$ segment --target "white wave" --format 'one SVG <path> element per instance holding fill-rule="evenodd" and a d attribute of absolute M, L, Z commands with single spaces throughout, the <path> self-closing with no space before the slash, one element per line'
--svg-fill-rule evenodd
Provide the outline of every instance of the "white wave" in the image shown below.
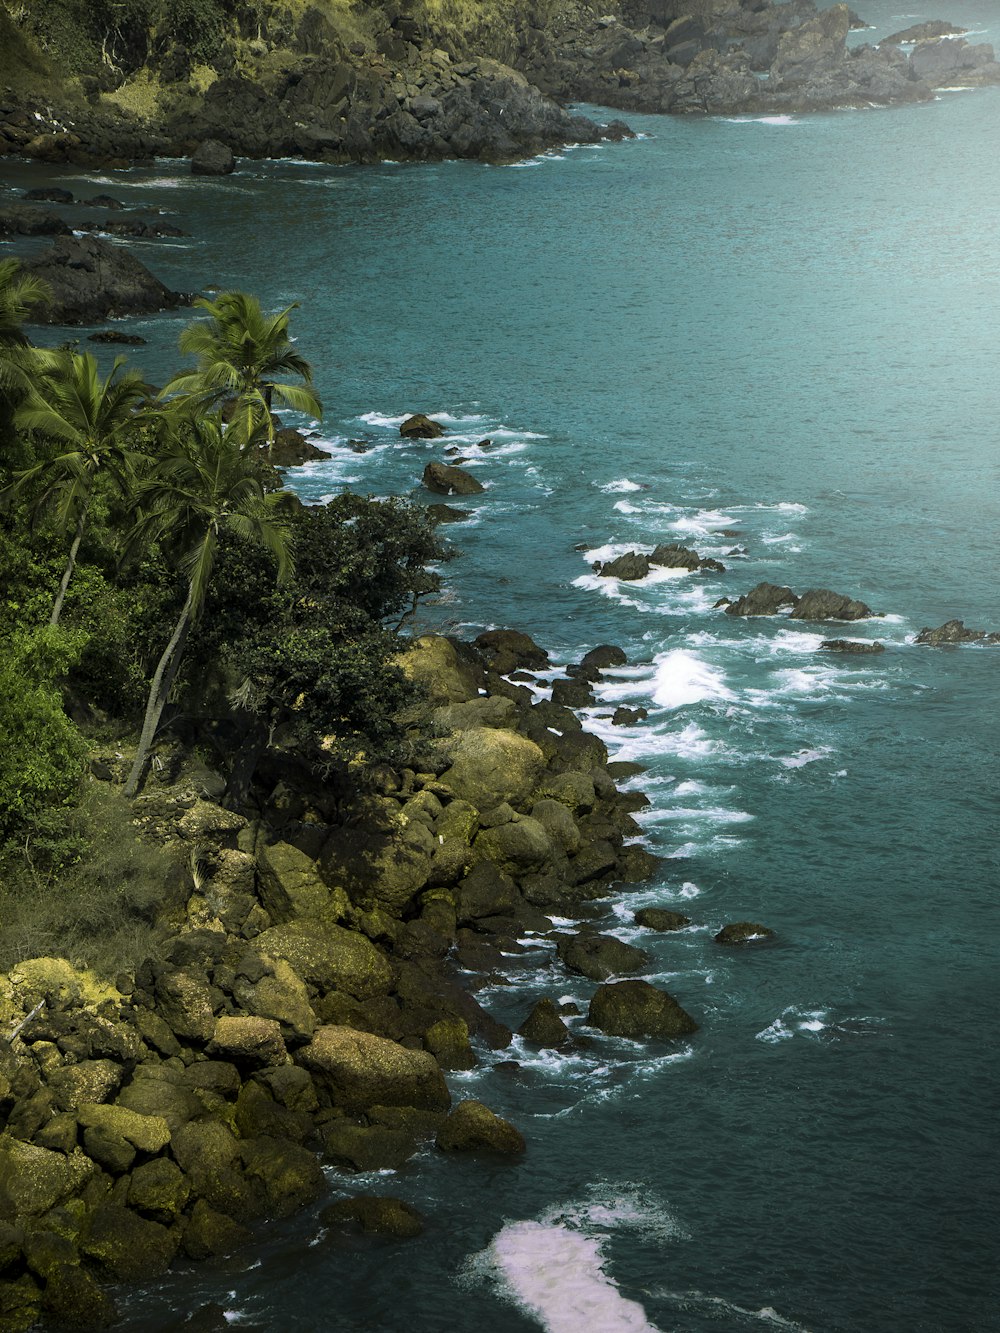
<path fill-rule="evenodd" d="M 609 493 L 630 492 L 639 491 L 643 489 L 641 485 L 626 478 L 617 479 L 600 486 L 599 488 L 602 493 Z"/>
<path fill-rule="evenodd" d="M 741 1326 L 746 1321 L 764 1324 L 773 1328 L 785 1330 L 789 1333 L 811 1333 L 807 1327 L 784 1317 L 770 1306 L 765 1306 L 755 1310 L 740 1306 L 725 1299 L 690 1290 L 674 1292 L 661 1287 L 650 1293 L 656 1298 L 677 1304 L 680 1310 L 687 1311 L 704 1307 L 708 1318 L 715 1322 L 721 1313 L 727 1327 L 733 1327 L 733 1319 Z"/>
<path fill-rule="evenodd" d="M 642 507 L 623 500 L 619 500 L 614 504 L 613 509 L 618 512 L 627 515 L 632 515 L 642 513 L 643 511 Z"/>
<path fill-rule="evenodd" d="M 672 709 L 709 701 L 734 701 L 735 695 L 724 685 L 724 673 L 718 668 L 711 666 L 691 652 L 683 649 L 667 651 L 658 661 L 652 699 L 659 706 Z"/>
<path fill-rule="evenodd" d="M 787 769 L 797 769 L 825 758 L 833 752 L 829 747 L 820 747 L 801 750 L 794 755 L 782 758 L 778 761 Z"/>
<path fill-rule="evenodd" d="M 721 528 L 732 527 L 736 521 L 731 515 L 715 510 L 700 510 L 692 515 L 681 516 L 667 525 L 674 531 L 706 536 Z"/>
<path fill-rule="evenodd" d="M 770 546 L 785 544 L 799 540 L 798 534 L 789 532 L 777 535 L 765 535 L 761 537 L 762 544 Z"/>
<path fill-rule="evenodd" d="M 792 1006 L 787 1008 L 767 1027 L 756 1034 L 756 1039 L 769 1044 L 773 1044 L 793 1038 L 797 1033 L 814 1033 L 824 1031 L 827 1026 L 828 1011 L 821 1009 L 805 1010 Z"/>
<path fill-rule="evenodd" d="M 759 124 L 783 126 L 788 125 L 797 125 L 802 123 L 789 114 L 777 114 L 777 115 L 754 117 L 723 117 L 724 122 L 736 124 Z"/>
<path fill-rule="evenodd" d="M 640 810 L 632 815 L 642 825 L 677 821 L 695 824 L 701 821 L 724 824 L 749 822 L 755 818 L 748 812 L 722 807 L 674 807 L 658 808 L 654 807 L 648 810 Z"/>

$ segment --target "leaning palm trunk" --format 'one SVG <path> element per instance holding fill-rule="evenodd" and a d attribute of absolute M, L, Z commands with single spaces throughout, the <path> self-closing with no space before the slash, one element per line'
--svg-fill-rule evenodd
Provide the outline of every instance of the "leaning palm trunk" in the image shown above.
<path fill-rule="evenodd" d="M 185 603 L 170 639 L 159 661 L 151 683 L 144 720 L 135 760 L 124 789 L 125 795 L 130 798 L 137 794 L 151 748 L 181 660 L 193 616 L 195 601 L 195 586 L 192 580 Z"/>
<path fill-rule="evenodd" d="M 87 514 L 89 503 L 89 496 L 87 501 L 84 505 L 79 516 L 73 541 L 71 545 L 66 566 L 60 584 L 49 622 L 50 626 L 54 626 L 58 624 L 68 588 L 75 568 L 78 553 L 86 526 Z"/>

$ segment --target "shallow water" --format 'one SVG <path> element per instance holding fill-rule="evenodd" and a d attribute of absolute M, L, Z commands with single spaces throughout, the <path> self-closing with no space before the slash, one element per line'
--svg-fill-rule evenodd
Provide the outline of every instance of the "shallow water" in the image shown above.
<path fill-rule="evenodd" d="M 461 552 L 424 624 L 470 635 L 487 625 L 517 625 L 566 662 L 600 641 L 623 644 L 634 666 L 611 675 L 591 722 L 622 754 L 647 764 L 644 836 L 666 859 L 661 880 L 609 905 L 605 925 L 654 953 L 649 978 L 670 988 L 703 1029 L 677 1048 L 602 1039 L 572 1057 L 514 1048 L 522 1068 L 450 1076 L 455 1096 L 479 1095 L 522 1127 L 530 1146 L 523 1165 L 454 1162 L 427 1152 L 403 1172 L 332 1184 L 401 1194 L 428 1217 L 426 1238 L 403 1246 L 326 1238 L 310 1217 L 267 1229 L 251 1257 L 182 1273 L 128 1300 L 127 1329 L 172 1330 L 203 1302 L 219 1301 L 237 1326 L 310 1330 L 550 1329 L 807 1329 L 815 1333 L 996 1329 L 993 1248 L 1000 1218 L 996 1166 L 998 649 L 922 650 L 911 643 L 919 628 L 956 616 L 1000 630 L 997 581 L 1000 298 L 1000 89 L 949 94 L 928 107 L 772 120 L 632 120 L 645 137 L 498 169 L 466 164 L 338 170 L 296 163 L 248 164 L 230 181 L 192 180 L 179 162 L 66 184 L 173 209 L 193 239 L 136 246 L 161 278 L 184 289 L 212 282 L 255 290 L 269 306 L 301 301 L 294 323 L 324 399 L 331 460 L 294 474 L 303 495 L 416 493 L 424 464 L 455 441 L 488 491 L 456 502 L 473 517 L 446 530 Z M 832 632 L 886 643 L 879 658 L 826 657 L 816 650 L 828 627 L 779 619 L 739 621 L 711 608 L 762 580 L 846 591 L 888 615 Z M 589 561 L 676 539 L 726 562 L 723 575 L 661 575 L 633 585 L 594 578 Z M 496 1015 L 516 1025 L 541 993 L 587 1001 L 589 983 L 512 959 L 511 985 L 485 997 Z M 151 344 L 130 357 L 156 380 L 172 369 L 183 312 L 136 322 Z M 711 940 L 724 921 L 758 919 L 778 931 L 774 945 L 728 953 Z M 678 935 L 654 936 L 631 925 L 634 907 L 675 904 L 695 923 Z M 447 424 L 447 441 L 401 443 L 397 422 L 425 410 Z M 1000 37 L 993 4 L 967 0 L 947 16 Z M 882 34 L 927 16 L 870 4 Z M 645 723 L 614 729 L 606 717 L 619 702 L 648 708 Z M 37 182 L 37 169 L 4 164 L 10 186 Z"/>

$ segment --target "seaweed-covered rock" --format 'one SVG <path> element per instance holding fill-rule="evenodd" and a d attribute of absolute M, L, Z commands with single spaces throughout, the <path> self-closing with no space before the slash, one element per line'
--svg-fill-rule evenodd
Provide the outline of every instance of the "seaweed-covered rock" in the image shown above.
<path fill-rule="evenodd" d="M 608 1034 L 636 1039 L 644 1037 L 669 1039 L 695 1032 L 699 1027 L 670 994 L 640 980 L 607 983 L 598 987 L 591 1001 L 588 1014 L 588 1022 Z"/>
<path fill-rule="evenodd" d="M 231 1218 L 213 1208 L 203 1199 L 197 1199 L 184 1228 L 182 1243 L 183 1252 L 191 1259 L 199 1260 L 231 1253 L 247 1244 L 251 1238 L 250 1231 Z"/>
<path fill-rule="evenodd" d="M 378 948 L 362 935 L 335 925 L 306 921 L 273 927 L 261 933 L 254 942 L 259 952 L 286 960 L 300 978 L 324 992 L 341 990 L 361 1000 L 388 992 L 393 980 L 392 966 Z"/>
<path fill-rule="evenodd" d="M 118 1281 L 149 1281 L 165 1271 L 176 1254 L 180 1239 L 179 1231 L 141 1217 L 128 1207 L 109 1202 L 101 1204 L 89 1214 L 86 1227 L 80 1238 L 80 1251 L 97 1264 L 112 1279 Z"/>
<path fill-rule="evenodd" d="M 362 1110 L 375 1105 L 420 1107 L 435 1110 L 448 1109 L 450 1096 L 439 1066 L 430 1053 L 408 1049 L 387 1039 L 341 1026 L 325 1026 L 318 1029 L 311 1042 L 297 1053 L 297 1061 L 311 1071 L 334 1105 L 349 1110 Z"/>
<path fill-rule="evenodd" d="M 637 924 L 651 930 L 664 932 L 679 930 L 690 924 L 690 918 L 672 910 L 653 907 L 648 907 L 637 910 L 634 914 L 634 919 Z"/>
<path fill-rule="evenodd" d="M 388 1196 L 359 1195 L 330 1204 L 320 1212 L 320 1221 L 325 1226 L 336 1226 L 353 1223 L 366 1233 L 385 1235 L 400 1239 L 414 1238 L 423 1232 L 423 1221 L 418 1211 L 401 1200 Z"/>
<path fill-rule="evenodd" d="M 209 1054 L 218 1055 L 242 1067 L 253 1067 L 281 1065 L 287 1061 L 288 1055 L 278 1022 L 273 1019 L 247 1015 L 222 1015 L 216 1021 L 213 1036 L 207 1048 Z"/>
<path fill-rule="evenodd" d="M 857 655 L 878 655 L 885 651 L 883 643 L 877 641 L 839 639 L 823 640 L 819 647 L 826 651 Z"/>
<path fill-rule="evenodd" d="M 154 1220 L 168 1225 L 177 1220 L 184 1208 L 190 1194 L 190 1186 L 177 1164 L 166 1157 L 157 1157 L 136 1167 L 129 1180 L 127 1203 L 129 1207 Z"/>
<path fill-rule="evenodd" d="M 16 1216 L 40 1216 L 79 1193 L 95 1171 L 94 1163 L 78 1152 L 68 1156 L 19 1140 L 3 1133 L 0 1137 L 0 1213 Z"/>
<path fill-rule="evenodd" d="M 77 1120 L 86 1129 L 97 1129 L 125 1140 L 137 1150 L 151 1154 L 160 1152 L 170 1140 L 171 1128 L 165 1116 L 140 1112 L 123 1105 L 90 1104 L 80 1106 L 77 1112 Z M 155 1091 L 158 1085 L 153 1085 Z"/>
<path fill-rule="evenodd" d="M 295 1143 L 268 1136 L 260 1136 L 241 1142 L 240 1153 L 245 1173 L 250 1182 L 259 1182 L 263 1190 L 265 1213 L 271 1217 L 288 1217 L 319 1198 L 325 1190 L 325 1181 L 321 1166 L 313 1152 Z"/>
<path fill-rule="evenodd" d="M 439 1131 L 436 1140 L 438 1148 L 451 1152 L 473 1152 L 515 1155 L 523 1153 L 526 1145 L 523 1136 L 511 1123 L 498 1116 L 481 1102 L 468 1100 L 457 1104 Z"/>
<path fill-rule="evenodd" d="M 775 937 L 775 932 L 767 927 L 753 922 L 744 921 L 726 924 L 714 937 L 716 942 L 725 945 L 743 945 L 748 943 L 761 942 Z"/>
<path fill-rule="evenodd" d="M 320 1131 L 325 1161 L 339 1167 L 354 1171 L 399 1170 L 416 1152 L 420 1143 L 417 1136 L 406 1128 L 381 1125 L 359 1124 L 344 1116 L 324 1123 Z"/>

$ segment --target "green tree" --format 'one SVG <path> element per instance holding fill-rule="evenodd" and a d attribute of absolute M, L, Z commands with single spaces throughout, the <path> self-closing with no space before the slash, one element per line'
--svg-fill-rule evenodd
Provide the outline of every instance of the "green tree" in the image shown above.
<path fill-rule="evenodd" d="M 147 393 L 140 373 L 123 369 L 125 359 L 119 356 L 106 380 L 101 378 L 93 354 L 51 353 L 43 375 L 37 378 L 27 399 L 16 411 L 17 424 L 68 446 L 67 450 L 44 459 L 18 474 L 12 490 L 16 492 L 38 483 L 41 488 L 33 505 L 34 509 L 53 509 L 60 530 L 74 532 L 50 619 L 51 626 L 58 624 L 68 588 L 73 575 L 97 485 L 106 476 L 124 490 L 132 476 L 136 459 L 137 408 Z"/>
<path fill-rule="evenodd" d="M 312 386 L 312 371 L 309 362 L 297 352 L 289 333 L 289 317 L 297 302 L 274 315 L 265 315 L 257 299 L 239 291 L 221 293 L 214 301 L 200 297 L 194 304 L 208 312 L 209 319 L 193 321 L 180 335 L 179 346 L 183 354 L 196 356 L 196 369 L 176 374 L 162 391 L 162 396 L 176 395 L 175 404 L 181 411 L 198 412 L 214 409 L 235 400 L 229 431 L 244 447 L 263 430 L 270 446 L 275 436 L 270 412 L 275 401 L 298 411 L 321 417 L 322 405 Z M 300 384 L 290 383 L 281 377 L 291 374 L 304 381 Z"/>
<path fill-rule="evenodd" d="M 78 789 L 86 747 L 77 729 L 64 712 L 57 680 L 65 674 L 83 646 L 83 636 L 48 627 L 29 633 L 19 631 L 0 643 L 0 753 L 0 840 L 25 834 L 48 807 L 70 802 Z"/>
<path fill-rule="evenodd" d="M 22 272 L 19 260 L 11 258 L 0 260 L 0 445 L 6 446 L 11 436 L 13 411 L 31 389 L 34 365 L 33 350 L 22 326 L 32 307 L 44 301 L 48 295 L 48 288 L 42 281 Z"/>
<path fill-rule="evenodd" d="M 187 582 L 185 601 L 152 678 L 136 758 L 124 789 L 127 796 L 136 795 L 158 727 L 185 650 L 188 635 L 204 604 L 211 584 L 221 537 L 227 532 L 270 551 L 276 563 L 276 579 L 282 583 L 293 569 L 289 512 L 298 503 L 289 492 L 265 493 L 253 455 L 237 447 L 218 416 L 179 422 L 163 432 L 162 450 L 150 472 L 139 484 L 138 498 L 143 511 L 130 536 L 130 548 L 141 551 L 157 540 L 172 553 Z"/>

